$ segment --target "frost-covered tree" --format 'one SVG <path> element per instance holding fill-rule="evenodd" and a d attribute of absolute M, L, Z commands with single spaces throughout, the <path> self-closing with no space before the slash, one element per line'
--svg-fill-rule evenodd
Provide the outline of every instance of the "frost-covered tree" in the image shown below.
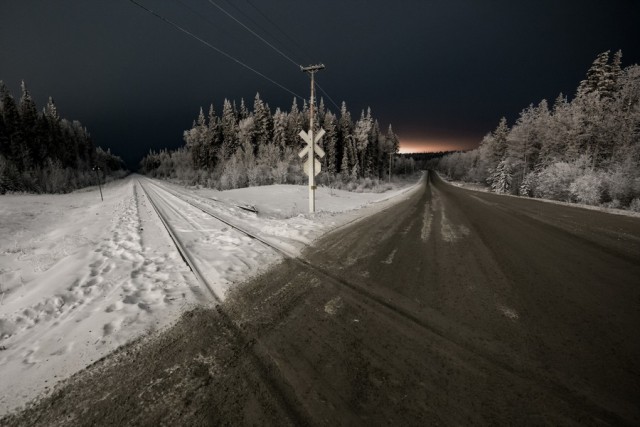
<path fill-rule="evenodd" d="M 327 112 L 323 121 L 326 134 L 323 138 L 325 142 L 325 151 L 326 155 L 323 159 L 325 168 L 327 172 L 331 177 L 335 176 L 338 170 L 338 151 L 337 153 L 338 133 L 336 119 L 335 115 L 330 112 Z"/>
<path fill-rule="evenodd" d="M 513 174 L 513 179 L 512 188 L 519 188 L 525 177 L 532 168 L 537 164 L 542 142 L 546 137 L 549 119 L 549 112 L 546 100 L 542 100 L 537 107 L 531 105 L 520 113 L 520 116 L 509 133 L 507 139 L 506 159 Z"/>
<path fill-rule="evenodd" d="M 350 163 L 351 163 L 349 159 L 349 152 L 350 151 L 343 147 L 342 152 L 342 156 L 340 166 L 340 171 L 341 177 L 343 181 L 347 181 L 348 180 L 350 176 L 350 172 L 351 172 L 349 168 Z"/>
<path fill-rule="evenodd" d="M 370 135 L 370 141 L 368 147 L 367 163 L 365 173 L 368 177 L 375 175 L 379 180 L 382 175 L 382 161 L 380 149 L 380 142 L 383 137 L 380 130 L 380 126 L 378 121 L 374 119 Z"/>
<path fill-rule="evenodd" d="M 545 166 L 549 165 L 557 161 L 565 160 L 567 147 L 577 146 L 577 132 L 578 122 L 571 106 L 566 97 L 561 93 L 556 99 L 553 106 L 550 118 L 547 123 L 547 132 L 544 138 L 541 142 L 540 152 L 537 164 Z"/>
<path fill-rule="evenodd" d="M 279 147 L 283 150 L 287 147 L 287 115 L 278 108 L 275 112 L 273 116 L 274 127 L 273 132 L 273 142 Z"/>
<path fill-rule="evenodd" d="M 240 105 L 238 113 L 238 121 L 243 120 L 248 118 L 250 114 L 250 112 L 246 106 L 244 99 L 245 98 L 241 98 Z M 259 95 L 256 96 L 259 98 Z"/>
<path fill-rule="evenodd" d="M 9 143 L 9 137 L 6 126 L 4 120 L 3 116 L 0 112 L 0 156 L 3 156 L 3 158 L 7 155 L 8 151 Z M 1 172 L 0 175 L 1 177 Z"/>
<path fill-rule="evenodd" d="M 494 192 L 507 194 L 511 192 L 512 186 L 513 176 L 513 172 L 511 166 L 507 160 L 502 160 L 498 165 L 495 170 L 492 174 L 489 181 L 491 186 L 491 188 Z"/>
<path fill-rule="evenodd" d="M 508 142 L 509 129 L 506 118 L 502 117 L 492 135 L 490 150 L 492 164 L 495 165 L 494 168 L 497 167 L 498 163 L 502 161 L 506 154 Z"/>
<path fill-rule="evenodd" d="M 24 133 L 22 128 L 20 116 L 16 102 L 4 83 L 0 82 L 0 99 L 2 106 L 1 110 L 7 137 L 7 158 L 12 160 L 12 165 L 22 171 L 25 163 L 25 156 L 29 155 L 24 139 Z"/>
<path fill-rule="evenodd" d="M 208 128 L 205 116 L 202 108 L 200 108 L 198 117 L 191 129 L 184 132 L 184 140 L 188 150 L 191 155 L 192 163 L 194 168 L 198 169 L 206 167 L 207 163 L 207 155 L 205 142 L 207 138 Z"/>
<path fill-rule="evenodd" d="M 45 133 L 44 140 L 46 157 L 52 157 L 59 158 L 61 157 L 60 153 L 63 147 L 62 140 L 63 138 L 61 126 L 61 119 L 59 115 L 54 101 L 52 97 L 49 97 L 46 105 L 43 110 L 42 117 L 43 119 L 42 124 L 45 129 L 44 132 Z"/>
<path fill-rule="evenodd" d="M 392 125 L 390 124 L 387 131 L 386 138 L 389 148 L 387 152 L 391 153 L 395 153 L 394 154 L 399 152 L 400 145 L 398 136 L 397 136 L 393 130 Z"/>
<path fill-rule="evenodd" d="M 346 103 L 343 101 L 341 108 L 340 116 L 338 126 L 340 145 L 339 155 L 341 155 L 342 162 L 341 160 L 340 172 L 345 176 L 349 176 L 354 162 L 357 162 L 357 158 L 355 152 L 355 148 L 353 144 L 353 136 L 352 134 L 353 124 L 350 113 L 347 109 Z"/>
<path fill-rule="evenodd" d="M 255 147 L 266 144 L 272 140 L 273 132 L 273 126 L 271 114 L 268 108 L 260 98 L 259 93 L 257 93 L 254 100 L 254 109 L 253 113 L 254 117 L 254 124 L 253 143 Z"/>
<path fill-rule="evenodd" d="M 44 153 L 40 150 L 42 137 L 41 132 L 40 120 L 36 106 L 28 90 L 24 81 L 21 81 L 21 91 L 22 93 L 19 105 L 19 111 L 21 123 L 21 127 L 23 130 L 23 169 L 29 169 L 33 166 L 37 165 L 41 165 L 44 159 L 42 157 Z"/>
<path fill-rule="evenodd" d="M 383 168 L 383 172 L 389 174 L 389 180 L 391 175 L 392 161 L 393 155 L 399 152 L 399 138 L 395 133 L 391 124 L 390 124 L 384 137 L 383 143 L 381 149 L 381 167 Z"/>
<path fill-rule="evenodd" d="M 324 120 L 326 112 L 326 108 L 324 103 L 324 99 L 321 97 L 317 107 L 315 110 L 315 114 L 314 121 L 318 129 L 320 128 L 324 128 Z"/>
<path fill-rule="evenodd" d="M 149 153 L 141 162 L 142 170 L 150 175 L 175 178 L 189 182 L 226 188 L 236 185 L 261 185 L 271 183 L 302 183 L 304 179 L 301 162 L 297 155 L 302 145 L 299 133 L 308 123 L 304 116 L 310 112 L 305 101 L 300 112 L 295 98 L 289 113 L 278 109 L 271 115 L 269 106 L 256 94 L 253 111 L 247 110 L 244 101 L 240 103 L 239 111 L 235 111 L 235 102 L 224 99 L 221 117 L 217 117 L 212 104 L 207 118 L 201 110 L 191 129 L 186 130 L 184 134 L 185 147 L 172 152 Z M 317 110 L 325 113 L 317 117 L 317 123 L 322 125 L 327 133 L 319 143 L 327 155 L 322 160 L 323 170 L 316 180 L 321 184 L 337 184 L 340 179 L 346 181 L 379 175 L 387 161 L 381 147 L 387 142 L 368 108 L 354 127 L 350 114 L 344 103 L 338 120 L 335 114 L 327 109 L 322 100 Z M 392 130 L 389 135 L 390 151 L 397 152 L 399 142 Z M 231 173 L 229 163 L 242 169 L 237 173 Z M 249 155 L 248 144 L 253 147 L 253 154 Z"/>
<path fill-rule="evenodd" d="M 530 196 L 632 209 L 633 200 L 640 200 L 640 66 L 621 67 L 622 52 L 618 51 L 611 59 L 608 51 L 598 55 L 579 86 L 574 99 L 570 100 L 561 93 L 550 111 L 544 100 L 536 107 L 532 105 L 525 109 L 510 130 L 503 120 L 496 130 L 484 138 L 479 148 L 468 153 L 445 156 L 440 160 L 438 168 L 446 173 L 477 181 L 485 171 L 486 181 L 494 191 L 503 192 L 510 176 L 510 192 Z M 501 150 L 502 135 L 506 135 L 506 150 Z M 467 172 L 460 173 L 459 164 L 464 164 Z"/>
<path fill-rule="evenodd" d="M 640 66 L 634 65 L 623 70 L 618 81 L 619 85 L 619 91 L 616 100 L 616 110 L 619 111 L 619 118 L 618 122 L 619 128 L 618 140 L 619 144 L 615 149 L 612 157 L 615 163 L 620 164 L 640 161 L 640 144 L 637 143 L 640 138 L 640 127 L 637 125 L 640 120 Z"/>
<path fill-rule="evenodd" d="M 301 112 L 300 116 L 302 120 L 302 129 L 306 130 L 309 129 L 310 125 L 310 115 L 309 106 L 307 103 L 306 99 L 303 99 L 303 103 Z"/>
<path fill-rule="evenodd" d="M 595 93 L 600 94 L 600 91 L 608 86 L 611 76 L 608 64 L 610 51 L 606 51 L 598 55 L 592 64 L 588 71 L 585 79 L 581 81 L 577 92 L 577 96 L 580 97 L 584 96 L 590 93 Z"/>
<path fill-rule="evenodd" d="M 254 136 L 255 122 L 255 117 L 249 116 L 248 118 L 240 121 L 238 125 L 238 131 L 237 138 L 241 147 L 244 149 L 247 144 L 252 145 L 252 141 Z"/>
<path fill-rule="evenodd" d="M 21 96 L 18 105 L 5 85 L 0 81 L 0 164 L 0 194 L 10 191 L 53 192 L 66 192 L 84 186 L 94 184 L 94 175 L 90 168 L 94 165 L 98 165 L 110 176 L 124 167 L 121 159 L 94 146 L 88 131 L 80 122 L 61 119 L 51 98 L 40 114 L 24 80 L 21 84 Z"/>
<path fill-rule="evenodd" d="M 299 134 L 303 129 L 303 119 L 302 114 L 299 110 L 297 100 L 298 99 L 294 98 L 292 104 L 291 109 L 288 115 L 287 138 L 288 144 L 293 147 L 298 147 L 300 138 Z"/>
<path fill-rule="evenodd" d="M 363 174 L 365 171 L 365 164 L 367 160 L 367 149 L 373 124 L 371 120 L 370 116 L 365 116 L 364 111 L 362 111 L 360 119 L 356 122 L 353 135 L 359 163 L 359 172 Z"/>
<path fill-rule="evenodd" d="M 222 132 L 221 120 L 217 116 L 213 104 L 211 104 L 209 109 L 208 118 L 208 123 L 207 142 L 209 146 L 208 151 L 207 167 L 211 170 L 216 166 L 218 156 L 221 149 L 223 135 Z"/>
<path fill-rule="evenodd" d="M 220 152 L 220 156 L 222 161 L 229 158 L 235 152 L 238 145 L 238 140 L 237 136 L 238 132 L 238 126 L 231 102 L 227 99 L 225 99 L 223 105 L 223 109 L 221 121 L 221 126 L 223 139 Z"/>

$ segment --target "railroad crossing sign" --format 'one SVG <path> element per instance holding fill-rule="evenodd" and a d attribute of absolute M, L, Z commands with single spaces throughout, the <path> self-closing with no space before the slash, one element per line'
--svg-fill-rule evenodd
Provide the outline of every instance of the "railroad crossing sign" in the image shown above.
<path fill-rule="evenodd" d="M 313 130 L 309 130 L 308 132 L 302 131 L 298 134 L 307 144 L 305 148 L 299 153 L 299 158 L 307 157 L 303 167 L 305 172 L 309 177 L 309 208 L 310 212 L 315 212 L 315 176 L 318 175 L 321 170 L 321 165 L 316 157 L 316 153 L 321 159 L 325 154 L 321 147 L 317 144 L 325 133 L 324 129 L 320 129 L 314 136 Z"/>
<path fill-rule="evenodd" d="M 321 170 L 321 164 L 315 157 L 313 154 L 317 154 L 319 158 L 323 158 L 325 154 L 321 147 L 317 143 L 325 133 L 323 128 L 312 137 L 310 132 L 301 131 L 299 134 L 304 141 L 307 142 L 307 146 L 299 153 L 299 157 L 302 158 L 306 155 L 309 156 L 304 164 L 304 171 L 309 177 L 313 172 L 313 176 L 317 176 Z M 312 157 L 315 161 L 312 169 L 311 161 Z"/>
<path fill-rule="evenodd" d="M 315 135 L 311 136 L 311 132 L 300 131 L 299 135 L 308 145 L 299 153 L 299 157 L 303 157 L 308 154 L 311 148 L 312 140 L 313 138 L 313 152 L 317 154 L 320 158 L 324 157 L 325 153 L 319 145 L 317 145 L 318 141 L 323 137 L 325 133 L 324 129 L 320 129 Z"/>

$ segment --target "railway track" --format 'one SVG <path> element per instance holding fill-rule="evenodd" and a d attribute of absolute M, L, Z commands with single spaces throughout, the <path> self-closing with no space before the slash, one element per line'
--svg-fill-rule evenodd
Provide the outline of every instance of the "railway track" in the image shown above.
<path fill-rule="evenodd" d="M 271 242 L 259 236 L 255 233 L 245 228 L 214 212 L 202 204 L 196 203 L 173 190 L 159 185 L 155 183 L 150 184 L 168 193 L 208 215 L 214 218 L 246 236 L 259 242 L 266 247 L 275 251 L 284 257 L 290 259 L 294 259 L 297 257 L 273 242 Z"/>
<path fill-rule="evenodd" d="M 286 381 L 273 359 L 258 339 L 248 332 L 243 330 L 237 325 L 221 303 L 222 299 L 218 296 L 178 237 L 175 231 L 155 202 L 152 195 L 153 191 L 146 188 L 142 182 L 138 180 L 138 184 L 161 221 L 186 264 L 187 264 L 198 280 L 205 288 L 209 290 L 216 302 L 216 309 L 227 328 L 233 332 L 233 339 L 238 347 L 247 349 L 253 363 L 257 369 L 262 379 L 285 410 L 294 425 L 306 425 L 308 417 L 304 413 L 303 405 L 298 400 L 292 388 Z M 231 227 L 238 228 L 222 220 L 218 219 Z"/>
<path fill-rule="evenodd" d="M 502 360 L 499 354 L 488 353 L 451 336 L 446 331 L 434 324 L 433 319 L 426 320 L 410 310 L 415 307 L 405 308 L 391 299 L 376 292 L 344 279 L 321 267 L 314 265 L 304 258 L 294 256 L 275 244 L 238 225 L 214 212 L 203 204 L 186 198 L 179 193 L 153 183 L 149 183 L 221 222 L 276 252 L 300 268 L 313 273 L 334 285 L 351 293 L 356 298 L 363 297 L 387 316 L 403 319 L 429 334 L 457 347 L 460 351 L 472 354 L 489 363 L 507 376 L 512 376 L 541 387 L 549 393 L 579 406 L 584 404 L 581 397 L 576 395 L 563 384 L 553 381 L 543 384 L 532 373 L 534 368 L 514 367 Z M 273 359 L 257 337 L 253 337 L 237 327 L 222 305 L 218 304 L 218 309 L 232 326 L 245 346 L 253 344 L 253 357 L 265 376 L 264 378 L 280 396 L 283 406 L 287 408 L 296 424 L 308 422 L 303 406 Z M 145 186 L 139 181 L 141 187 L 151 202 L 185 260 L 199 280 L 212 292 L 219 303 L 220 300 L 190 258 L 188 252 L 181 245 L 170 225 L 162 216 L 160 210 L 156 207 Z M 613 415 L 602 408 L 598 408 L 606 419 Z"/>

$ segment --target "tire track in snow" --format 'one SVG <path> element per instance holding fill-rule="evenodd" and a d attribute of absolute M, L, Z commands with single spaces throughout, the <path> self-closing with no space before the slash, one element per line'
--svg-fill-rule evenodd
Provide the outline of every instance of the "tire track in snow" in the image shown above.
<path fill-rule="evenodd" d="M 384 297 L 379 295 L 371 290 L 362 288 L 361 286 L 350 282 L 340 277 L 329 271 L 314 265 L 302 258 L 293 257 L 278 247 L 256 236 L 240 227 L 220 218 L 214 214 L 199 206 L 186 200 L 170 191 L 160 187 L 163 190 L 188 203 L 198 209 L 208 214 L 226 224 L 242 232 L 259 241 L 268 247 L 278 252 L 285 258 L 290 260 L 300 266 L 301 268 L 310 270 L 318 274 L 322 277 L 343 288 L 360 296 L 363 296 L 384 310 L 400 316 L 430 333 L 435 335 L 464 349 L 498 366 L 511 374 L 515 373 L 510 366 L 505 365 L 493 357 L 479 353 L 473 348 L 465 346 L 457 341 L 450 338 L 442 331 L 405 309 L 396 305 Z M 442 211 L 441 203 L 437 195 L 433 198 L 434 204 L 431 208 L 435 210 Z"/>
<path fill-rule="evenodd" d="M 390 317 L 399 316 L 417 326 L 432 336 L 454 345 L 461 351 L 475 355 L 494 366 L 508 376 L 513 376 L 534 384 L 540 383 L 527 372 L 519 370 L 503 361 L 496 355 L 479 351 L 474 347 L 449 336 L 446 331 L 413 313 L 407 309 L 395 304 L 391 301 L 372 290 L 363 288 L 328 271 L 312 264 L 304 259 L 291 257 L 279 248 L 260 238 L 253 236 L 262 243 L 280 253 L 286 258 L 297 264 L 301 267 L 312 271 L 334 284 L 361 297 L 364 297 L 380 309 L 380 313 Z M 433 210 L 440 212 L 443 225 L 441 233 L 445 242 L 452 243 L 470 233 L 469 229 L 462 225 L 456 229 L 447 219 L 441 202 L 438 196 L 432 193 Z M 277 387 L 285 392 L 279 396 L 285 396 L 287 389 L 291 394 L 292 389 L 277 367 L 277 363 L 264 351 L 260 351 L 261 356 L 256 355 L 268 372 L 277 372 Z M 224 312 L 223 305 L 219 305 L 218 309 L 232 325 L 231 327 L 255 345 L 261 347 L 259 339 L 246 336 L 245 332 L 237 328 L 228 314 Z M 182 200 L 244 233 L 250 234 L 244 230 L 190 202 Z M 560 395 L 563 390 L 561 386 L 554 384 L 545 388 L 548 392 Z M 294 395 L 288 394 L 293 407 L 300 407 L 299 401 Z M 508 319 L 514 320 L 511 312 L 503 313 Z M 303 417 L 304 409 L 300 412 L 294 408 L 296 414 Z"/>
<path fill-rule="evenodd" d="M 421 237 L 422 241 L 426 242 L 431 232 L 432 224 L 432 216 L 433 218 L 432 210 L 432 205 L 427 202 L 427 206 L 425 208 L 423 216 L 423 224 L 421 232 Z"/>
<path fill-rule="evenodd" d="M 393 260 L 397 251 L 397 248 L 396 248 L 389 254 L 388 258 L 382 262 L 389 265 L 393 263 Z"/>
<path fill-rule="evenodd" d="M 436 189 L 432 193 L 432 206 L 435 211 L 439 212 L 440 218 L 440 234 L 443 241 L 449 243 L 454 243 L 462 239 L 470 234 L 470 229 L 462 224 L 457 225 L 457 226 L 450 221 L 446 214 L 446 210 Z"/>

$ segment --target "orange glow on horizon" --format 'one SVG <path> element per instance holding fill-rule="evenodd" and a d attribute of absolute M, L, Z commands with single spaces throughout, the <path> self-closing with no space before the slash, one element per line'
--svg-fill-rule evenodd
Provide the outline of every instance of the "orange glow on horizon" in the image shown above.
<path fill-rule="evenodd" d="M 464 139 L 452 139 L 446 138 L 429 140 L 411 139 L 400 138 L 400 153 L 410 153 L 433 152 L 447 151 L 462 150 L 466 150 L 474 147 L 477 143 L 476 141 Z"/>

